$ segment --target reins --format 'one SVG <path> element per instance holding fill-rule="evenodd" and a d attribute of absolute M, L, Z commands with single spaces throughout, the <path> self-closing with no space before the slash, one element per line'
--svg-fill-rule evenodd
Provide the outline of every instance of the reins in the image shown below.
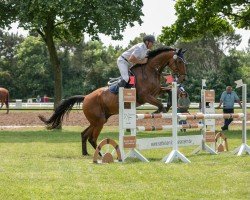
<path fill-rule="evenodd" d="M 179 55 L 177 54 L 180 53 L 175 51 L 177 50 L 173 50 L 175 53 L 173 59 L 173 60 L 170 64 L 170 59 L 163 65 L 162 66 L 158 65 L 152 67 L 147 64 L 141 66 L 141 71 L 143 79 L 146 80 L 148 77 L 146 73 L 144 68 L 149 67 L 149 68 L 153 68 L 156 75 L 157 76 L 161 76 L 161 75 L 163 71 L 166 67 L 170 68 L 170 71 L 171 69 L 173 75 L 175 78 L 179 78 L 181 76 L 185 76 L 187 75 L 186 71 L 184 74 L 180 74 L 179 71 L 178 59 L 180 59 L 185 65 L 185 62 L 183 58 Z M 172 68 L 172 67 L 175 63 L 175 69 Z M 155 54 L 154 56 L 156 56 Z"/>

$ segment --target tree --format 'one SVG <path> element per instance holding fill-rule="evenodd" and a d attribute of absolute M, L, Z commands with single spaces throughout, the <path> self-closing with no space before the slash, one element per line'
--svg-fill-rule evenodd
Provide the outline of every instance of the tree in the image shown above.
<path fill-rule="evenodd" d="M 199 101 L 200 97 L 201 81 L 202 79 L 206 79 L 208 88 L 212 88 L 216 89 L 216 98 L 218 100 L 221 91 L 225 90 L 225 85 L 233 85 L 235 80 L 239 79 L 240 75 L 239 65 L 238 58 L 230 53 L 234 50 L 230 50 L 227 54 L 230 54 L 225 56 L 225 50 L 232 49 L 239 44 L 239 36 L 231 34 L 223 37 L 213 37 L 212 35 L 204 37 L 201 39 L 193 39 L 192 41 L 180 42 L 182 41 L 177 42 L 176 46 L 180 48 L 189 49 L 185 54 L 185 59 L 187 62 L 187 71 L 188 77 L 184 84 L 186 90 L 191 94 L 190 97 L 192 101 Z M 231 39 L 225 43 L 225 38 L 227 38 L 230 37 Z"/>
<path fill-rule="evenodd" d="M 60 53 L 59 55 L 61 64 L 62 64 L 63 76 L 64 97 L 72 96 L 72 94 L 87 94 L 98 88 L 106 85 L 110 77 L 115 77 L 119 76 L 119 70 L 116 63 L 117 57 L 121 54 L 121 50 L 119 47 L 115 47 L 111 46 L 105 47 L 102 42 L 96 40 L 94 41 L 90 41 L 86 43 L 83 41 L 77 44 L 75 43 L 66 43 L 59 45 Z"/>
<path fill-rule="evenodd" d="M 19 44 L 24 40 L 22 36 L 18 36 L 17 34 L 12 34 L 6 33 L 1 30 L 0 31 L 0 86 L 8 88 L 8 89 L 12 95 L 13 93 L 17 92 L 13 90 L 14 86 L 14 82 L 15 80 L 14 76 L 17 65 L 17 60 L 15 54 L 16 49 Z"/>
<path fill-rule="evenodd" d="M 247 84 L 248 88 L 247 89 L 249 92 L 250 88 L 250 65 L 249 67 L 250 59 L 250 48 L 248 47 L 247 49 L 243 51 L 244 50 L 238 51 L 234 50 L 230 52 L 230 56 L 231 55 L 237 58 L 238 62 L 239 62 L 240 68 L 239 67 L 241 77 L 239 78 L 242 78 L 243 82 Z M 248 91 L 248 99 L 250 98 L 250 94 Z"/>
<path fill-rule="evenodd" d="M 110 46 L 106 48 L 105 46 L 104 48 L 103 43 L 102 43 L 98 41 L 91 41 L 86 44 L 84 53 L 83 54 L 83 59 L 85 75 L 83 82 L 83 93 L 86 94 L 90 92 L 99 87 L 106 85 L 110 77 L 118 77 L 119 75 L 119 70 L 117 67 L 116 60 L 117 58 L 121 53 L 120 49 L 117 50 Z"/>
<path fill-rule="evenodd" d="M 234 31 L 234 27 L 241 28 L 250 29 L 250 5 L 249 0 L 229 0 L 225 1 L 219 0 L 215 0 L 211 1 L 207 0 L 176 0 L 175 6 L 177 18 L 176 22 L 172 25 L 163 28 L 162 33 L 159 40 L 168 44 L 174 44 L 177 40 L 181 39 L 186 40 L 191 40 L 195 38 L 200 38 L 208 34 L 208 33 L 219 37 L 223 35 Z"/>
<path fill-rule="evenodd" d="M 51 81 L 53 78 L 52 73 L 52 69 L 48 60 L 48 54 L 46 50 L 46 47 L 41 38 L 37 37 L 29 36 L 19 45 L 16 51 L 17 62 L 17 66 L 15 69 L 15 78 L 16 98 L 27 98 L 34 97 L 34 98 L 38 95 L 45 95 L 52 96 L 53 86 L 53 81 Z"/>
<path fill-rule="evenodd" d="M 55 106 L 59 103 L 62 97 L 62 71 L 56 49 L 56 39 L 70 41 L 68 40 L 76 41 L 80 40 L 84 32 L 90 35 L 94 38 L 97 38 L 99 33 L 111 35 L 114 40 L 122 37 L 120 33 L 122 31 L 126 28 L 127 24 L 134 25 L 134 22 L 142 23 L 141 17 L 143 14 L 141 9 L 143 5 L 142 0 L 94 0 L 46 0 L 42 1 L 18 0 L 7 0 L 1 3 L 1 8 L 3 12 L 0 12 L 0 18 L 4 20 L 0 22 L 0 27 L 5 27 L 16 20 L 19 22 L 19 26 L 31 31 L 37 31 L 38 33 L 43 39 L 48 49 L 51 63 L 53 67 L 55 84 L 54 90 L 55 100 Z"/>

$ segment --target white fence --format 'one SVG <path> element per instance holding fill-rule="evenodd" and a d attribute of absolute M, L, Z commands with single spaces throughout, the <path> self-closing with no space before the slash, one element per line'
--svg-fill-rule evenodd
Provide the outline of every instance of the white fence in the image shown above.
<path fill-rule="evenodd" d="M 141 108 L 145 109 L 147 108 L 152 109 L 157 107 L 150 104 L 147 103 L 137 108 Z M 191 103 L 190 106 L 191 109 L 198 109 L 199 107 L 199 103 Z M 235 103 L 234 106 L 234 108 L 238 108 L 240 107 L 238 103 Z M 218 107 L 219 103 L 214 103 L 215 108 Z M 167 107 L 167 103 L 163 103 L 164 107 Z M 250 107 L 250 103 L 247 103 L 247 107 Z"/>
<path fill-rule="evenodd" d="M 45 108 L 51 109 L 49 108 L 53 109 L 54 105 L 54 103 L 52 102 L 44 102 L 38 103 L 34 102 L 22 102 L 22 100 L 21 99 L 17 99 L 16 102 L 11 102 L 10 104 L 10 108 L 17 109 L 21 109 L 19 108 L 25 109 L 29 109 L 33 108 L 40 109 L 47 109 Z M 150 104 L 147 103 L 143 105 L 139 107 L 137 108 L 139 109 L 156 109 L 156 107 Z M 193 109 L 198 109 L 199 107 L 199 103 L 191 103 L 190 108 Z M 82 104 L 77 104 L 72 108 L 82 108 Z M 235 108 L 239 108 L 239 106 L 236 102 L 235 107 Z M 250 103 L 247 103 L 247 107 L 249 108 L 250 107 Z M 217 107 L 219 103 L 215 103 L 215 107 Z M 168 103 L 163 103 L 166 108 L 167 104 Z"/>

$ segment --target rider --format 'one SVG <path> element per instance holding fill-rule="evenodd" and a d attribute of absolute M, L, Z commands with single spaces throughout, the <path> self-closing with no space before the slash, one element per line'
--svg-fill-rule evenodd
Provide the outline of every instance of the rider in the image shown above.
<path fill-rule="evenodd" d="M 153 46 L 155 42 L 155 37 L 152 35 L 147 35 L 143 38 L 143 42 L 141 43 L 139 43 L 133 46 L 129 49 L 124 52 L 117 60 L 117 64 L 122 78 L 118 84 L 118 87 L 125 87 L 129 80 L 129 78 L 128 71 L 130 67 L 136 64 L 143 64 L 147 63 L 148 59 L 146 57 L 148 50 L 152 49 Z"/>

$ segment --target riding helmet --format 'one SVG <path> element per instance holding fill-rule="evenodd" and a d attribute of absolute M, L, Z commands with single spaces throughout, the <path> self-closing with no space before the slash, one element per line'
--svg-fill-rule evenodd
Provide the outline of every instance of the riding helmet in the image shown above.
<path fill-rule="evenodd" d="M 147 41 L 154 43 L 155 41 L 155 37 L 152 35 L 146 35 L 143 39 L 144 44 L 146 40 Z"/>

